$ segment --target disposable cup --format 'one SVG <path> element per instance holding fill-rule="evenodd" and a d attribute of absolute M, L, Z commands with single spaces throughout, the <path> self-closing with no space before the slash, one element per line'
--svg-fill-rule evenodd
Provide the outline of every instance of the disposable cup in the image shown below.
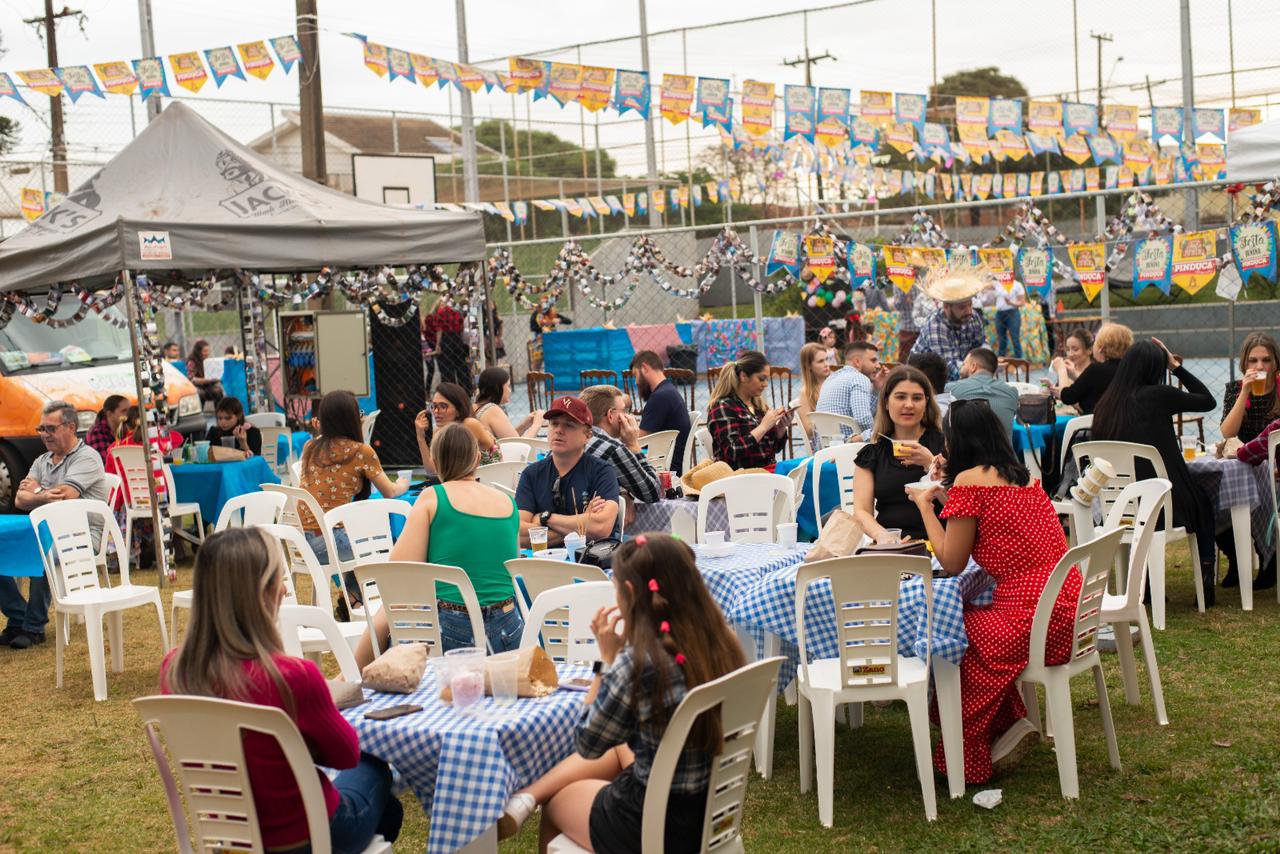
<path fill-rule="evenodd" d="M 902 542 L 902 529 L 892 528 L 886 528 L 880 536 L 876 538 L 878 544 L 894 544 Z"/>
<path fill-rule="evenodd" d="M 578 553 L 584 545 L 584 538 L 576 532 L 572 532 L 566 534 L 563 541 L 566 552 L 566 559 L 570 561 L 576 561 Z"/>
<path fill-rule="evenodd" d="M 221 447 L 234 449 L 236 447 L 237 441 L 234 436 L 224 436 L 220 438 Z"/>
<path fill-rule="evenodd" d="M 465 712 L 481 700 L 485 692 L 484 676 L 485 672 L 484 650 L 473 647 L 463 647 L 446 652 L 445 657 L 449 661 L 448 670 L 454 708 L 460 712 Z"/>
<path fill-rule="evenodd" d="M 489 680 L 492 690 L 494 705 L 502 706 L 513 704 L 517 698 L 518 689 L 519 661 L 518 656 L 514 653 L 509 653 L 489 657 L 486 663 Z"/>
<path fill-rule="evenodd" d="M 206 440 L 200 440 L 195 442 L 196 460 L 197 463 L 208 463 L 210 442 Z"/>
<path fill-rule="evenodd" d="M 792 549 L 796 547 L 798 536 L 798 527 L 797 523 L 792 522 L 790 523 L 779 523 L 777 526 L 777 540 L 778 544 L 785 548 Z"/>
<path fill-rule="evenodd" d="M 1197 453 L 1197 441 L 1194 437 L 1184 436 L 1180 438 L 1184 459 L 1188 461 L 1196 459 Z"/>
<path fill-rule="evenodd" d="M 535 553 L 539 553 L 547 550 L 548 536 L 548 529 L 545 527 L 532 527 L 528 529 L 531 550 Z"/>
<path fill-rule="evenodd" d="M 704 544 L 714 548 L 723 547 L 725 540 L 725 536 L 723 531 L 707 531 L 704 535 Z"/>

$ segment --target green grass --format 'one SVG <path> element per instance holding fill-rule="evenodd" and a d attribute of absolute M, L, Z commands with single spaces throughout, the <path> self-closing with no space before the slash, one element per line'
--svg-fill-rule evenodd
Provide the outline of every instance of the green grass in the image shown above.
<path fill-rule="evenodd" d="M 745 827 L 747 850 L 772 852 L 863 851 L 1280 851 L 1280 744 L 1276 700 L 1280 677 L 1280 610 L 1273 590 L 1255 595 L 1256 611 L 1243 614 L 1235 591 L 1220 592 L 1218 608 L 1196 614 L 1184 549 L 1171 550 L 1168 629 L 1155 637 L 1172 725 L 1157 727 L 1141 666 L 1142 703 L 1125 706 L 1115 656 L 1103 656 L 1124 770 L 1110 770 L 1090 679 L 1075 681 L 1075 715 L 1082 799 L 1073 803 L 1060 799 L 1053 748 L 1042 743 L 1013 774 L 993 784 L 1004 791 L 1004 804 L 989 812 L 972 805 L 973 786 L 962 800 L 947 800 L 944 781 L 938 780 L 939 820 L 925 823 L 904 709 L 868 709 L 862 730 L 837 727 L 835 826 L 827 830 L 818 824 L 816 795 L 798 792 L 796 711 L 783 705 L 778 713 L 774 778 L 751 781 Z M 126 672 L 108 675 L 109 701 L 93 702 L 83 630 L 77 627 L 67 652 L 65 686 L 55 690 L 53 642 L 26 652 L 0 651 L 0 698 L 7 715 L 0 771 L 8 792 L 0 801 L 0 851 L 173 851 L 174 839 L 161 788 L 130 699 L 154 692 L 161 649 L 153 617 L 138 609 L 126 615 Z M 421 851 L 426 843 L 427 821 L 411 794 L 404 796 L 407 819 L 398 850 Z M 504 851 L 535 851 L 536 829 L 533 821 Z M 137 583 L 155 583 L 155 573 L 139 572 Z M 190 571 L 183 570 L 177 587 L 189 587 Z"/>

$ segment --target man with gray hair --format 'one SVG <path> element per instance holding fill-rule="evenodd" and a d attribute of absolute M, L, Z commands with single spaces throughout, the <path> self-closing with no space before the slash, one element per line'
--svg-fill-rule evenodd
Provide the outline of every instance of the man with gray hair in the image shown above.
<path fill-rule="evenodd" d="M 74 405 L 56 399 L 45 405 L 37 432 L 48 451 L 34 461 L 27 476 L 19 483 L 15 498 L 16 509 L 27 512 L 51 502 L 84 498 L 106 501 L 108 496 L 101 456 L 81 440 L 76 433 L 77 413 Z M 0 576 L 0 610 L 7 619 L 6 627 L 0 634 L 0 646 L 8 646 L 12 649 L 25 649 L 44 641 L 50 596 L 47 579 L 43 576 L 31 578 L 25 600 L 13 576 Z M 92 532 L 95 542 L 100 536 L 102 523 L 96 523 Z"/>

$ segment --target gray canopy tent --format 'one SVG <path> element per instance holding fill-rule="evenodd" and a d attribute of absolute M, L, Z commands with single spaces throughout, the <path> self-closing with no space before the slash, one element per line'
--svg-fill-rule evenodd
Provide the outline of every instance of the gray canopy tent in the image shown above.
<path fill-rule="evenodd" d="M 211 270 L 234 269 L 280 273 L 314 271 L 323 266 L 349 269 L 394 265 L 482 261 L 485 249 L 481 214 L 392 207 L 342 194 L 282 169 L 219 130 L 181 102 L 172 102 L 149 126 L 94 175 L 19 234 L 0 243 L 0 292 L 42 291 L 55 284 L 76 281 L 89 288 L 124 276 L 126 305 L 132 330 L 137 330 L 138 308 L 132 277 L 135 273 L 184 271 L 199 279 Z M 133 333 L 133 357 L 138 399 L 145 399 L 137 335 Z M 161 529 L 153 482 L 149 483 L 156 531 Z"/>

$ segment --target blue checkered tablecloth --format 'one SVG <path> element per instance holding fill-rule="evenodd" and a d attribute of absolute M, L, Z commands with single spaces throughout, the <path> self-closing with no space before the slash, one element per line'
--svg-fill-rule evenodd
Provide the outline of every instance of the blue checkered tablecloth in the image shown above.
<path fill-rule="evenodd" d="M 1273 525 L 1274 511 L 1272 504 L 1270 486 L 1266 481 L 1268 465 L 1253 466 L 1235 459 L 1218 459 L 1208 454 L 1187 462 L 1188 469 L 1209 495 L 1214 505 L 1219 531 L 1230 525 L 1230 510 L 1232 506 L 1244 504 L 1250 507 L 1251 531 L 1256 550 L 1262 559 L 1262 566 L 1267 564 L 1275 548 Z"/>
<path fill-rule="evenodd" d="M 973 561 L 959 576 L 934 579 L 932 654 L 958 664 L 969 646 L 962 616 L 965 603 L 981 606 L 992 602 L 993 579 Z M 799 641 L 795 620 L 796 569 L 795 565 L 767 573 L 755 587 L 740 597 L 730 616 L 733 622 L 773 633 L 794 646 Z M 806 642 L 810 660 L 837 657 L 836 618 L 829 580 L 819 580 L 809 586 L 805 610 Z M 925 634 L 926 617 L 922 579 L 912 578 L 902 583 L 898 606 L 899 654 L 920 657 L 926 653 Z"/>
<path fill-rule="evenodd" d="M 361 749 L 388 762 L 415 792 L 430 820 L 427 854 L 451 853 L 473 841 L 497 821 L 509 796 L 538 778 L 574 751 L 574 732 L 583 709 L 583 693 L 560 690 L 544 698 L 523 698 L 504 708 L 492 706 L 492 698 L 485 698 L 473 714 L 461 714 L 439 700 L 433 666 L 429 665 L 423 682 L 413 694 L 385 694 L 365 690 L 369 703 L 342 712 L 358 733 Z M 422 705 L 424 711 L 384 721 L 372 721 L 363 717 L 367 711 L 402 704 Z M 576 665 L 558 665 L 561 680 L 591 675 L 589 668 Z"/>
<path fill-rule="evenodd" d="M 690 529 L 695 529 L 699 501 L 695 498 L 678 498 L 676 499 L 665 499 L 652 503 L 635 502 L 635 517 L 626 527 L 626 534 L 628 539 L 642 532 L 660 532 L 667 533 L 672 531 L 672 519 L 677 513 L 688 516 Z M 709 531 L 728 531 L 727 511 L 725 503 L 722 499 L 714 499 L 709 503 L 707 527 Z"/>

